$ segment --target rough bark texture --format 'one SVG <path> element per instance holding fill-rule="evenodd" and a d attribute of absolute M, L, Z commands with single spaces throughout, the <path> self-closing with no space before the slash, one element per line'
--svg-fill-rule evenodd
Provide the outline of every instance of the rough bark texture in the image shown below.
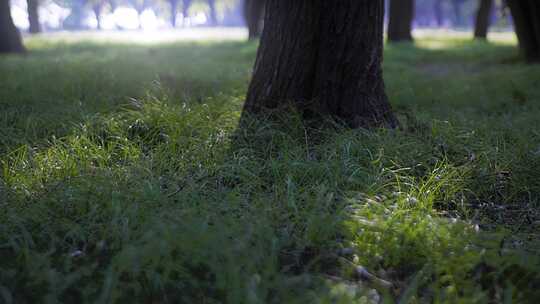
<path fill-rule="evenodd" d="M 341 0 L 337 1 L 315 0 L 268 0 L 265 25 L 244 110 L 247 113 L 257 113 L 266 109 L 276 109 L 292 104 L 307 116 L 317 115 L 330 115 L 346 123 L 351 127 L 362 127 L 386 125 L 394 127 L 397 123 L 385 94 L 381 65 L 382 60 L 384 0 Z"/>
<path fill-rule="evenodd" d="M 493 0 L 479 0 L 479 7 L 476 16 L 474 37 L 478 39 L 486 39 L 487 37 L 489 27 L 491 19 L 491 15 L 493 7 Z"/>
<path fill-rule="evenodd" d="M 390 3 L 389 17 L 388 30 L 388 39 L 390 42 L 409 41 L 413 41 L 412 32 L 412 23 L 414 18 L 415 2 L 414 0 L 391 0 Z"/>
<path fill-rule="evenodd" d="M 0 0 L 0 53 L 17 53 L 24 52 L 24 48 L 19 31 L 15 26 L 12 19 L 10 9 L 9 0 Z"/>
<path fill-rule="evenodd" d="M 507 3 L 511 11 L 515 26 L 515 30 L 518 37 L 520 47 L 527 60 L 531 62 L 540 62 L 540 1 L 536 0 L 508 0 Z"/>
<path fill-rule="evenodd" d="M 39 4 L 38 0 L 27 0 L 27 6 L 29 25 L 29 32 L 32 33 L 37 33 L 41 32 L 41 28 L 39 18 L 39 11 L 38 13 Z"/>
<path fill-rule="evenodd" d="M 244 12 L 246 23 L 249 33 L 249 40 L 257 39 L 261 36 L 262 30 L 262 21 L 264 13 L 266 0 L 245 0 L 244 5 Z"/>

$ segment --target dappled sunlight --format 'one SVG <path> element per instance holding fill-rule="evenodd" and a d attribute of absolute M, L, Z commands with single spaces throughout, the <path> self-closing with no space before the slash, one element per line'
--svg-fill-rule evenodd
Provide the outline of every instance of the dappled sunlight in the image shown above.
<path fill-rule="evenodd" d="M 27 37 L 30 44 L 41 39 L 45 39 L 48 41 L 61 41 L 73 43 L 85 41 L 104 42 L 117 42 L 139 44 L 145 44 L 168 43 L 182 41 L 202 41 L 200 42 L 239 41 L 244 40 L 247 36 L 247 31 L 242 28 L 184 28 L 186 29 L 163 30 L 151 29 L 140 31 L 136 30 L 114 31 L 100 31 L 70 32 L 63 32 L 46 33 L 37 38 Z"/>
<path fill-rule="evenodd" d="M 414 37 L 416 38 L 415 45 L 422 48 L 433 50 L 440 50 L 455 46 L 461 46 L 470 42 L 472 38 L 472 34 L 467 31 L 459 31 L 448 29 L 416 29 L 413 33 Z M 489 33 L 488 42 L 504 45 L 517 45 L 517 39 L 515 33 L 510 31 L 504 31 L 500 32 L 493 32 Z"/>

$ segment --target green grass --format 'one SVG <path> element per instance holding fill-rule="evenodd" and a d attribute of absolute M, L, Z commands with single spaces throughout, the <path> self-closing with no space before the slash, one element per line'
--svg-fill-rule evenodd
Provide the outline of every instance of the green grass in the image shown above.
<path fill-rule="evenodd" d="M 305 126 L 295 113 L 277 120 L 253 120 L 241 131 L 237 125 L 256 50 L 254 43 L 205 41 L 161 44 L 134 44 L 72 39 L 67 41 L 40 38 L 28 39 L 29 56 L 0 57 L 0 237 L 0 303 L 126 303 L 364 303 L 380 295 L 385 303 L 537 303 L 540 298 L 540 87 L 540 67 L 518 63 L 514 41 L 499 37 L 494 43 L 473 42 L 464 37 L 425 35 L 414 45 L 387 46 L 385 57 L 386 90 L 403 124 L 402 130 L 348 130 L 337 127 L 315 130 Z M 391 290 L 358 279 L 354 270 L 359 266 L 394 285 Z"/>

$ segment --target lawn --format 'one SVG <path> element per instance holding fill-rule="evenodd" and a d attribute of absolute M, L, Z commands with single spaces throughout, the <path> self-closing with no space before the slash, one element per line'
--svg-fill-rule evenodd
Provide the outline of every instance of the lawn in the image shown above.
<path fill-rule="evenodd" d="M 100 39 L 84 34 L 42 36 L 26 39 L 27 56 L 0 56 L 0 286 L 0 303 L 294 303 L 491 303 L 539 303 L 540 290 L 540 66 L 521 64 L 513 36 L 496 33 L 489 42 L 474 42 L 464 34 L 423 31 L 416 43 L 386 46 L 384 66 L 387 92 L 402 124 L 399 130 L 348 130 L 328 122 L 325 129 L 304 124 L 297 113 L 271 118 L 248 119 L 241 129 L 237 126 L 257 47 L 236 37 L 137 42 L 129 39 Z"/>

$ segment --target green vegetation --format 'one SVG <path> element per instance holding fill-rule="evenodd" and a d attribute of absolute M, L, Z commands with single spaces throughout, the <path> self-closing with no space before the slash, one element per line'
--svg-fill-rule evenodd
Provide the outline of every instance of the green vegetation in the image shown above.
<path fill-rule="evenodd" d="M 537 303 L 540 294 L 540 67 L 520 64 L 513 41 L 501 38 L 495 43 L 472 42 L 463 37 L 435 38 L 426 34 L 414 45 L 389 46 L 386 51 L 385 73 L 388 93 L 402 123 L 402 130 L 348 130 L 335 126 L 318 130 L 306 125 L 295 115 L 248 122 L 243 130 L 236 129 L 257 45 L 238 42 L 184 42 L 151 45 L 88 41 L 61 41 L 36 38 L 25 41 L 31 53 L 23 57 L 0 57 L 0 113 L 0 303 L 108 302 L 185 303 L 336 303 L 367 303 L 379 294 L 388 302 L 411 303 Z M 370 282 L 357 283 L 355 268 L 361 265 L 372 274 L 395 285 L 391 290 Z"/>

